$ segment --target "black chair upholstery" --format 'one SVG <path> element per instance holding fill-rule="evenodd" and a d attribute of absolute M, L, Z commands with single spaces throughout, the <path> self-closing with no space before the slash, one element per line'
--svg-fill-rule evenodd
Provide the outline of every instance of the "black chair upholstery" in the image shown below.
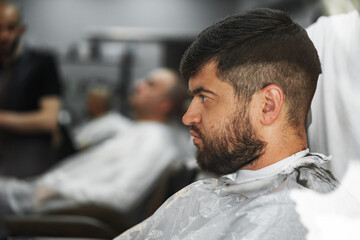
<path fill-rule="evenodd" d="M 5 227 L 11 236 L 63 237 L 72 238 L 91 238 L 112 239 L 126 230 L 152 215 L 161 204 L 170 196 L 194 180 L 197 172 L 196 170 L 188 170 L 184 165 L 180 166 L 175 164 L 170 166 L 164 172 L 159 179 L 157 186 L 155 188 L 144 201 L 137 205 L 135 210 L 128 213 L 122 213 L 117 210 L 110 207 L 90 203 L 88 204 L 74 205 L 62 207 L 55 207 L 47 209 L 38 214 L 25 216 L 10 216 L 4 219 Z"/>
<path fill-rule="evenodd" d="M 96 219 L 84 216 L 66 215 L 34 215 L 30 216 L 12 216 L 7 218 L 5 222 L 5 226 L 13 237 L 34 236 L 53 237 L 92 238 L 111 239 L 117 236 L 119 232 L 111 227 Z"/>

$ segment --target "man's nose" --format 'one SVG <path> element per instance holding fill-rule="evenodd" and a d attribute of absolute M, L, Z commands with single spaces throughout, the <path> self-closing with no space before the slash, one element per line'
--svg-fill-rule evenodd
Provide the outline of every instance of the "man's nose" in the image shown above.
<path fill-rule="evenodd" d="M 185 125 L 190 126 L 201 123 L 201 116 L 199 112 L 197 111 L 196 107 L 193 102 L 192 102 L 184 115 L 182 119 L 182 121 Z"/>

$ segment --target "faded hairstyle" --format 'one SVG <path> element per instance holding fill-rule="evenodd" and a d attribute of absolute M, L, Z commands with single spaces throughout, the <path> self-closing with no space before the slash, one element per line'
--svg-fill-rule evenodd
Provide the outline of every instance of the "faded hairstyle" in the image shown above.
<path fill-rule="evenodd" d="M 224 19 L 202 31 L 189 48 L 185 52 L 180 65 L 180 71 L 183 78 L 188 79 L 196 74 L 205 65 L 213 61 L 217 63 L 217 74 L 221 81 L 230 83 L 233 87 L 236 95 L 246 102 L 250 102 L 252 95 L 257 91 L 271 84 L 276 84 L 283 90 L 285 97 L 285 103 L 287 110 L 288 122 L 290 126 L 297 127 L 305 124 L 308 111 L 316 88 L 318 76 L 321 72 L 320 62 L 315 48 L 304 29 L 292 21 L 287 14 L 279 10 L 265 9 L 257 9 L 234 15 Z"/>

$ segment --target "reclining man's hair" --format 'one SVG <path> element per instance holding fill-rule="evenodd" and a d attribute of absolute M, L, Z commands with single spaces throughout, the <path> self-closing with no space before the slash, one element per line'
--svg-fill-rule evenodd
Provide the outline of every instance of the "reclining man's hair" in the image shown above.
<path fill-rule="evenodd" d="M 183 78 L 188 79 L 196 74 L 205 65 L 213 61 L 217 64 L 217 74 L 221 81 L 230 83 L 233 87 L 236 95 L 245 102 L 250 102 L 252 95 L 257 91 L 271 84 L 277 84 L 284 92 L 289 126 L 297 127 L 305 124 L 308 111 L 316 88 L 318 76 L 322 72 L 316 49 L 303 28 L 291 20 L 287 14 L 279 10 L 265 9 L 257 9 L 231 16 L 220 21 L 201 32 L 184 54 L 180 64 L 180 71 Z"/>
<path fill-rule="evenodd" d="M 186 103 L 186 101 L 188 97 L 187 91 L 187 87 L 185 81 L 182 79 L 177 71 L 168 69 L 173 73 L 175 80 L 176 78 L 176 83 L 169 90 L 167 96 L 172 103 L 172 109 L 170 113 L 169 112 L 170 117 L 173 121 L 181 123 L 182 116 L 185 114 L 187 108 Z"/>

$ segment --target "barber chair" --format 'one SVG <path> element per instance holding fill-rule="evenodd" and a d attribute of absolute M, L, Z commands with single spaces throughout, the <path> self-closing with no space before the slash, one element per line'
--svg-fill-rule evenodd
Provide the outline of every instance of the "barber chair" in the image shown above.
<path fill-rule="evenodd" d="M 189 184 L 195 179 L 197 172 L 195 169 L 191 170 L 187 169 L 184 165 L 172 164 L 164 172 L 160 177 L 157 185 L 147 198 L 136 207 L 128 214 L 121 213 L 117 210 L 107 206 L 103 206 L 96 204 L 87 204 L 68 206 L 63 207 L 59 206 L 50 208 L 36 214 L 23 216 L 9 216 L 5 218 L 4 223 L 6 230 L 7 228 L 9 238 L 18 239 L 39 237 L 64 238 L 78 238 L 101 239 L 112 239 L 131 227 L 135 225 L 153 214 L 156 210 L 166 199 L 179 190 Z"/>
<path fill-rule="evenodd" d="M 90 238 L 111 239 L 132 226 L 131 222 L 127 221 L 127 217 L 110 207 L 91 204 L 85 204 L 77 206 L 51 209 L 37 214 L 24 216 L 10 216 L 5 218 L 4 225 L 12 238 L 35 237 L 53 237 Z"/>

